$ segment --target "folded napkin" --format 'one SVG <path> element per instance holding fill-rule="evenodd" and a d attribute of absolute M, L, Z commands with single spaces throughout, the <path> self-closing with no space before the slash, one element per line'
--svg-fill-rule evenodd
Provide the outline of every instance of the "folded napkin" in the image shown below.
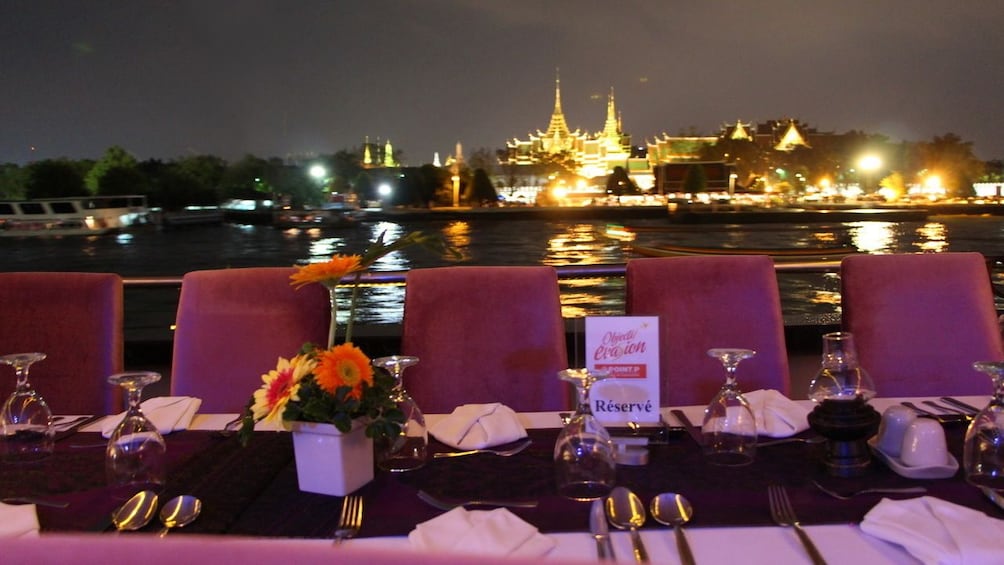
<path fill-rule="evenodd" d="M 867 513 L 860 526 L 864 532 L 880 539 L 900 545 L 916 558 L 926 564 L 1000 564 L 1004 555 L 1001 542 L 1004 537 L 1004 520 L 995 519 L 975 510 L 929 496 L 900 500 L 883 499 Z"/>
<path fill-rule="evenodd" d="M 437 423 L 428 431 L 438 440 L 457 449 L 479 449 L 512 442 L 527 436 L 527 432 L 512 409 L 500 403 L 489 404 L 468 404 L 457 407 L 451 414 Z"/>
<path fill-rule="evenodd" d="M 769 389 L 762 389 L 743 394 L 755 416 L 758 435 L 763 435 L 773 437 L 787 437 L 796 434 L 809 428 L 807 417 L 810 410 L 787 398 L 777 390 Z"/>
<path fill-rule="evenodd" d="M 159 432 L 163 435 L 187 429 L 201 404 L 201 399 L 187 396 L 177 397 L 163 396 L 149 399 L 141 403 L 142 412 L 156 427 Z M 109 437 L 125 416 L 125 411 L 102 422 L 102 433 L 105 438 Z"/>
<path fill-rule="evenodd" d="M 37 537 L 40 526 L 37 517 L 36 506 L 32 504 L 18 505 L 9 505 L 0 503 L 0 538 L 25 537 Z"/>
<path fill-rule="evenodd" d="M 473 553 L 496 556 L 540 557 L 550 552 L 556 544 L 551 538 L 542 534 L 534 527 L 504 508 L 487 511 L 469 511 L 460 506 L 425 522 L 419 524 L 409 533 L 408 540 L 415 549 L 431 552 Z"/>

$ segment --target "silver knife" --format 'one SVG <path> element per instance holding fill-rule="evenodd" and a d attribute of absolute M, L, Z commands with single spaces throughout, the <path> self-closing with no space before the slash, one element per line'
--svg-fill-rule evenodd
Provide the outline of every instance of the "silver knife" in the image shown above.
<path fill-rule="evenodd" d="M 673 409 L 669 412 L 676 417 L 684 426 L 692 438 L 699 446 L 703 445 L 703 438 L 700 432 L 699 428 L 695 427 L 683 411 L 678 409 Z"/>
<path fill-rule="evenodd" d="M 609 534 L 603 499 L 602 498 L 593 501 L 590 514 L 590 530 L 596 542 L 598 558 L 602 560 L 616 561 Z"/>
<path fill-rule="evenodd" d="M 941 400 L 952 405 L 964 410 L 974 415 L 981 411 L 973 406 L 954 398 L 945 396 L 946 397 L 941 397 Z"/>

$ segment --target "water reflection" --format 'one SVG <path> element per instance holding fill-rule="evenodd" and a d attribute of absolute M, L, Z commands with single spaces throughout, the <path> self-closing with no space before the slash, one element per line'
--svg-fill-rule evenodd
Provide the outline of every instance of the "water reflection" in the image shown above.
<path fill-rule="evenodd" d="M 858 222 L 854 223 L 850 233 L 852 243 L 859 251 L 870 253 L 888 251 L 894 241 L 896 224 L 888 222 L 878 222 L 871 221 L 867 222 Z"/>
<path fill-rule="evenodd" d="M 917 234 L 919 241 L 918 245 L 922 251 L 929 252 L 940 252 L 947 251 L 948 246 L 947 237 L 947 228 L 944 223 L 934 222 L 930 222 L 925 224 L 917 229 Z"/>

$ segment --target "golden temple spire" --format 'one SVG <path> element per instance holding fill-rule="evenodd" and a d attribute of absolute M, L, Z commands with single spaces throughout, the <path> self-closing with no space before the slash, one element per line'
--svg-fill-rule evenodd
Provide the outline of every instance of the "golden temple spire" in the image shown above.
<path fill-rule="evenodd" d="M 560 76 L 556 70 L 555 104 L 554 108 L 547 132 L 542 136 L 553 140 L 548 152 L 557 152 L 564 149 L 565 142 L 571 135 L 561 108 L 560 85 Z"/>

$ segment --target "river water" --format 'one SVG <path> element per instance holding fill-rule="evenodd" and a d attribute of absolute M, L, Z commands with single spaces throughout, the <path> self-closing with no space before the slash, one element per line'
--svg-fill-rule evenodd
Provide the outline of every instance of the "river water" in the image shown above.
<path fill-rule="evenodd" d="M 114 272 L 125 276 L 179 276 L 191 270 L 260 266 L 284 266 L 327 259 L 332 253 L 357 253 L 382 232 L 388 240 L 414 230 L 440 234 L 464 254 L 463 264 L 581 266 L 622 264 L 634 256 L 623 241 L 607 236 L 607 220 L 475 219 L 459 221 L 435 220 L 365 222 L 354 228 L 323 231 L 278 230 L 269 226 L 215 225 L 166 230 L 147 228 L 122 234 L 79 238 L 0 238 L 0 271 L 28 271 L 32 270 Z M 934 216 L 923 222 L 862 222 L 835 224 L 776 224 L 676 226 L 670 231 L 638 231 L 637 244 L 668 243 L 698 246 L 773 247 L 851 244 L 868 253 L 978 251 L 988 256 L 1004 257 L 1004 216 Z M 787 319 L 839 313 L 839 282 L 835 274 L 800 274 L 779 274 L 784 313 Z M 563 314 L 569 318 L 623 313 L 623 278 L 577 279 L 562 281 Z M 127 293 L 127 330 L 150 325 L 147 314 L 157 310 L 172 321 L 178 290 L 154 292 L 130 289 Z M 400 286 L 369 287 L 358 311 L 363 323 L 399 323 L 404 289 Z M 382 259 L 373 269 L 383 271 L 398 271 L 451 264 L 421 248 L 412 248 Z M 634 227 L 667 228 L 671 225 L 664 219 L 641 219 L 628 222 Z M 994 279 L 1004 283 L 999 264 Z M 519 299 L 519 289 L 511 289 L 514 301 Z M 151 324 L 163 328 L 163 320 Z"/>

